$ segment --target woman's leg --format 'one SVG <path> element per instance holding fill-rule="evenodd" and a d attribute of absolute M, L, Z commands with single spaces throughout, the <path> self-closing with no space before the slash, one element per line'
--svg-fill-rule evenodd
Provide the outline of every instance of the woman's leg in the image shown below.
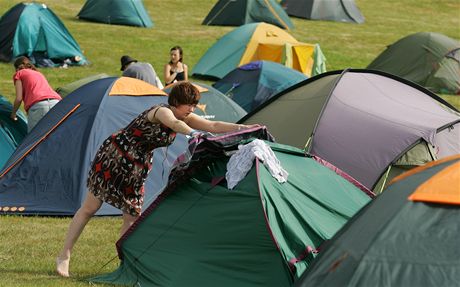
<path fill-rule="evenodd" d="M 123 236 L 123 235 L 135 221 L 136 221 L 139 216 L 134 216 L 127 213 L 123 212 L 123 223 L 120 232 L 120 237 Z"/>
<path fill-rule="evenodd" d="M 65 239 L 64 246 L 62 250 L 56 260 L 56 270 L 58 274 L 64 277 L 69 277 L 69 265 L 71 252 L 74 245 L 78 239 L 84 228 L 90 219 L 97 211 L 102 205 L 102 201 L 94 196 L 91 192 L 88 192 L 87 196 L 83 204 L 74 216 L 70 225 Z"/>

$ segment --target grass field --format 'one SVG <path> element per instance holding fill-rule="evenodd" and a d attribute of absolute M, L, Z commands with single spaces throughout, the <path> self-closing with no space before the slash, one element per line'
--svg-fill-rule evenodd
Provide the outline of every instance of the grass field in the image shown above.
<path fill-rule="evenodd" d="M 49 0 L 45 3 L 59 16 L 83 50 L 91 65 L 65 69 L 41 69 L 48 79 L 53 89 L 87 76 L 99 73 L 106 73 L 110 75 L 120 75 L 120 57 L 126 53 L 140 60 L 152 63 L 161 77 L 164 64 L 169 60 L 169 48 L 178 44 L 184 48 L 185 55 L 184 60 L 191 70 L 199 59 L 214 42 L 235 27 L 202 26 L 201 22 L 216 1 L 212 0 L 144 0 L 145 5 L 155 23 L 155 27 L 151 29 L 106 25 L 80 21 L 75 18 L 85 0 Z M 0 286 L 87 286 L 85 279 L 93 275 L 114 270 L 118 263 L 114 244 L 117 239 L 121 219 L 108 217 L 95 219 L 91 221 L 75 248 L 71 267 L 72 279 L 64 280 L 54 275 L 54 259 L 62 243 L 70 218 L 15 217 L 0 216 Z M 388 45 L 409 34 L 424 31 L 441 33 L 458 40 L 460 39 L 460 0 L 355 0 L 367 21 L 361 25 L 319 21 L 309 21 L 292 18 L 296 28 L 291 32 L 298 40 L 309 43 L 319 43 L 327 59 L 327 70 L 350 68 L 364 68 Z M 11 80 L 14 70 L 11 64 L 0 63 L 0 93 L 12 101 L 14 88 Z M 14 0 L 0 0 L 0 13 L 2 14 L 19 1 Z M 448 101 L 460 108 L 460 96 L 442 96 Z"/>

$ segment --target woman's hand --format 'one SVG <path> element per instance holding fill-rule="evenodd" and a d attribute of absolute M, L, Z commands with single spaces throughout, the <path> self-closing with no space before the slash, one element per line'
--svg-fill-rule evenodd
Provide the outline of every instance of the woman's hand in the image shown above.
<path fill-rule="evenodd" d="M 10 114 L 10 118 L 14 121 L 17 121 L 18 119 L 16 113 L 17 112 L 13 112 Z"/>

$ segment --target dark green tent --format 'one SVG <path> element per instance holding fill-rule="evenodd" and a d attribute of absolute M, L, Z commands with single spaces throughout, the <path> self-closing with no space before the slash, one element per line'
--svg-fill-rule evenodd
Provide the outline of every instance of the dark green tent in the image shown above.
<path fill-rule="evenodd" d="M 368 69 L 379 70 L 396 75 L 416 83 L 436 93 L 460 94 L 460 42 L 442 34 L 427 32 L 419 32 L 405 37 L 397 41 L 391 45 L 369 64 Z"/>
<path fill-rule="evenodd" d="M 8 62 L 13 60 L 18 57 L 24 55 L 33 58 L 48 58 L 54 61 L 63 62 L 76 56 L 81 59 L 77 62 L 72 62 L 73 65 L 82 65 L 87 63 L 78 44 L 57 16 L 44 4 L 34 3 L 19 3 L 6 12 L 0 19 L 0 60 Z"/>
<path fill-rule="evenodd" d="M 321 253 L 297 283 L 297 287 L 347 286 L 362 287 L 375 286 L 458 286 L 460 281 L 460 230 L 459 226 L 460 212 L 460 154 L 412 170 L 395 179 L 388 189 L 355 215 L 324 247 Z"/>
<path fill-rule="evenodd" d="M 204 20 L 202 24 L 207 25 L 238 26 L 251 23 L 262 22 L 272 24 L 284 29 L 293 29 L 294 26 L 289 17 L 277 1 L 273 0 L 219 0 L 211 10 Z"/>
<path fill-rule="evenodd" d="M 72 92 L 78 88 L 86 84 L 96 80 L 109 77 L 110 76 L 104 73 L 99 73 L 101 74 L 97 74 L 86 77 L 70 83 L 63 86 L 57 88 L 56 91 L 57 92 L 62 96 L 60 97 L 65 97 Z"/>
<path fill-rule="evenodd" d="M 354 0 L 284 0 L 280 3 L 285 9 L 288 15 L 296 17 L 314 20 L 324 20 L 340 22 L 359 23 L 359 24 L 364 23 L 364 17 L 356 5 Z"/>
<path fill-rule="evenodd" d="M 329 238 L 354 214 L 369 201 L 370 197 L 330 169 L 325 167 L 298 149 L 268 142 L 282 166 L 289 174 L 287 182 L 279 183 L 259 160 L 255 160 L 253 167 L 234 189 L 229 190 L 225 181 L 226 166 L 229 159 L 225 153 L 235 149 L 243 141 L 235 140 L 251 132 L 247 131 L 203 140 L 196 148 L 189 166 L 186 170 L 175 169 L 170 178 L 176 178 L 150 206 L 133 226 L 117 243 L 122 264 L 115 272 L 92 279 L 92 281 L 135 286 L 277 286 L 292 286 L 294 278 L 298 277 L 316 255 L 316 250 L 324 240 Z"/>
<path fill-rule="evenodd" d="M 153 27 L 153 23 L 144 6 L 142 0 L 87 0 L 86 2 L 77 16 L 78 18 L 90 21 L 111 24 L 146 27 L 148 28 Z"/>

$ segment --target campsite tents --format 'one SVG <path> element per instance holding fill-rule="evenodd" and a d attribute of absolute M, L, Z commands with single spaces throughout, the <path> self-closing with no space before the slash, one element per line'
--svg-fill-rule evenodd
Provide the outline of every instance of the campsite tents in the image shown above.
<path fill-rule="evenodd" d="M 21 111 L 17 111 L 18 120 L 13 122 L 10 117 L 13 107 L 11 103 L 7 101 L 4 97 L 0 95 L 0 170 L 8 159 L 13 153 L 19 144 L 20 144 L 27 133 L 27 118 Z"/>
<path fill-rule="evenodd" d="M 285 9 L 288 15 L 313 20 L 325 20 L 341 22 L 358 23 L 364 23 L 364 17 L 356 5 L 354 0 L 284 0 L 280 3 Z"/>
<path fill-rule="evenodd" d="M 325 245 L 320 254 L 297 283 L 296 287 L 317 286 L 457 286 L 460 279 L 459 266 L 459 247 L 458 240 L 460 233 L 458 222 L 460 215 L 460 154 L 412 170 L 395 179 L 385 192 L 365 207 L 355 216 Z"/>
<path fill-rule="evenodd" d="M 242 123 L 257 123 L 266 125 L 278 142 L 304 148 L 308 152 L 324 159 L 346 172 L 370 189 L 377 192 L 381 191 L 387 180 L 405 169 L 424 164 L 429 161 L 460 153 L 460 114 L 449 104 L 433 93 L 411 82 L 383 72 L 367 70 L 347 70 L 329 72 L 306 80 L 277 95 L 241 120 Z"/>
<path fill-rule="evenodd" d="M 37 125 L 32 132 L 28 134 L 0 172 L 0 202 L 4 212 L 10 213 L 52 215 L 73 215 L 80 206 L 86 195 L 86 180 L 90 165 L 100 144 L 112 133 L 125 126 L 140 113 L 152 105 L 167 102 L 166 93 L 151 85 L 140 80 L 125 77 L 117 78 L 112 77 L 94 81 L 79 88 L 59 102 Z M 154 152 L 153 169 L 146 181 L 145 205 L 150 203 L 166 183 L 172 161 L 183 152 L 186 140 L 184 136 L 177 136 L 176 141 L 166 149 L 159 149 Z M 105 204 L 97 215 L 120 214 L 119 210 Z M 220 115 L 213 112 L 213 105 L 203 100 L 207 113 L 215 116 L 216 120 L 222 119 Z M 229 107 L 225 111 L 229 113 L 233 110 Z M 225 102 L 217 101 L 221 107 Z M 232 120 L 237 121 L 239 117 Z"/>
<path fill-rule="evenodd" d="M 60 94 L 61 97 L 65 97 L 72 92 L 78 88 L 86 84 L 95 80 L 109 77 L 110 76 L 104 73 L 99 73 L 101 74 L 97 74 L 86 77 L 70 83 L 56 89 L 56 92 Z"/>
<path fill-rule="evenodd" d="M 289 17 L 277 1 L 273 0 L 219 0 L 211 10 L 204 20 L 202 24 L 207 25 L 238 26 L 250 23 L 263 22 L 275 25 L 283 29 L 291 29 L 294 27 Z"/>
<path fill-rule="evenodd" d="M 268 61 L 255 61 L 237 68 L 232 71 L 213 85 L 217 89 L 232 99 L 248 112 L 253 110 L 276 94 L 303 80 L 308 79 L 305 75 L 297 71 L 274 62 Z"/>
<path fill-rule="evenodd" d="M 77 16 L 80 19 L 96 22 L 111 24 L 145 27 L 149 28 L 153 27 L 153 23 L 144 6 L 142 0 L 87 0 Z"/>
<path fill-rule="evenodd" d="M 416 83 L 436 93 L 460 94 L 460 42 L 444 35 L 437 33 L 419 32 L 402 38 L 386 48 L 380 55 L 369 64 L 368 69 L 379 70 L 396 75 Z"/>
<path fill-rule="evenodd" d="M 326 71 L 325 58 L 318 44 L 310 44 L 299 42 L 292 36 L 283 30 L 273 25 L 264 23 L 253 23 L 244 25 L 233 30 L 225 35 L 211 47 L 207 51 L 193 68 L 192 74 L 196 76 L 208 77 L 220 79 L 237 67 L 258 60 L 266 60 L 280 63 L 288 67 L 295 69 L 308 76 L 319 74 Z"/>
<path fill-rule="evenodd" d="M 60 20 L 46 5 L 33 2 L 34 3 L 19 3 L 6 12 L 0 19 L 0 52 L 0 60 L 8 62 L 13 60 L 18 57 L 24 55 L 33 58 L 48 58 L 56 62 L 60 62 L 78 56 L 81 60 L 73 64 L 78 65 L 82 65 L 87 63 L 78 44 Z"/>
<path fill-rule="evenodd" d="M 198 145 L 191 157 L 191 164 L 184 170 L 174 169 L 169 185 L 133 226 L 117 243 L 121 265 L 115 272 L 95 278 L 90 281 L 142 286 L 292 286 L 293 278 L 298 278 L 316 255 L 316 250 L 324 240 L 329 238 L 354 214 L 369 201 L 370 197 L 331 170 L 305 155 L 303 151 L 292 147 L 267 142 L 285 170 L 289 173 L 287 182 L 280 183 L 271 175 L 269 170 L 257 158 L 247 175 L 231 190 L 227 189 L 225 176 L 229 159 L 225 152 L 237 149 L 237 145 L 246 142 L 239 137 L 243 135 L 239 132 L 205 140 Z"/>

